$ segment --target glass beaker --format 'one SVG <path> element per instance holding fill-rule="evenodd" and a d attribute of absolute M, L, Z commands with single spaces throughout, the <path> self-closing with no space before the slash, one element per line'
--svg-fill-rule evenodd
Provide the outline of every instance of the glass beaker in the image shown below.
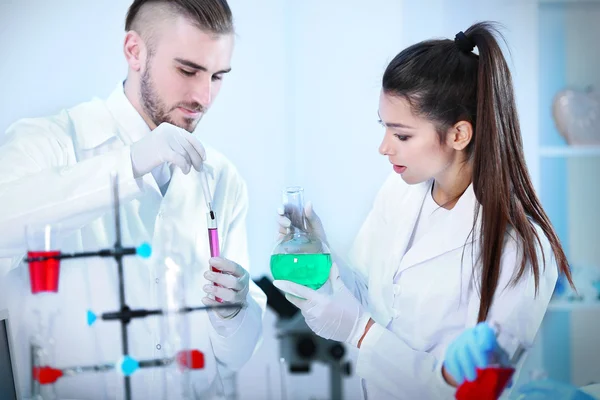
<path fill-rule="evenodd" d="M 47 224 L 40 225 L 29 225 L 26 227 L 27 253 L 28 258 L 32 258 L 37 260 L 29 262 L 29 269 L 31 290 L 33 294 L 44 292 L 58 292 L 60 268 L 60 259 L 54 258 L 40 259 L 43 257 L 55 257 L 60 255 L 58 240 L 58 228 Z"/>
<path fill-rule="evenodd" d="M 192 261 L 192 256 L 186 243 L 182 239 L 176 225 L 170 219 L 165 219 L 160 226 L 160 230 L 157 234 L 159 242 L 156 261 L 162 278 L 158 289 L 160 302 L 163 313 L 160 317 L 161 342 L 163 351 L 167 356 L 159 365 L 163 379 L 162 394 L 163 399 L 175 398 L 184 400 L 192 398 L 190 378 L 190 371 L 195 363 L 195 352 L 190 349 L 190 325 L 188 313 L 182 311 L 187 307 L 186 296 L 187 287 L 186 282 L 189 277 L 186 271 L 191 271 Z"/>
<path fill-rule="evenodd" d="M 492 329 L 494 330 L 498 346 L 489 356 L 489 363 L 487 367 L 483 369 L 477 368 L 477 375 L 475 381 L 464 381 L 457 390 L 456 395 L 457 400 L 498 400 L 511 381 L 515 372 L 517 365 L 522 360 L 525 353 L 529 350 L 529 346 L 519 341 L 517 337 L 504 329 L 497 322 L 491 322 Z"/>
<path fill-rule="evenodd" d="M 283 193 L 283 199 L 284 215 L 291 221 L 290 232 L 278 241 L 271 255 L 270 264 L 271 272 L 275 280 L 288 280 L 308 287 L 314 290 L 318 289 L 325 284 L 329 277 L 332 262 L 329 248 L 322 240 L 310 233 L 304 210 L 303 188 L 298 186 L 286 187 Z"/>

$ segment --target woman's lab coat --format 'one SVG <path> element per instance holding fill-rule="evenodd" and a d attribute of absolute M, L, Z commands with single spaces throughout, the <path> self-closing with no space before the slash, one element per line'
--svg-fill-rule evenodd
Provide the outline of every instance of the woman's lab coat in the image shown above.
<path fill-rule="evenodd" d="M 355 371 L 363 378 L 363 388 L 369 399 L 427 399 L 454 398 L 455 390 L 445 382 L 441 374 L 441 367 L 446 347 L 465 329 L 476 325 L 480 300 L 478 275 L 473 276 L 473 260 L 478 248 L 477 232 L 469 236 L 473 225 L 476 200 L 471 184 L 445 219 L 426 233 L 406 251 L 414 226 L 425 196 L 430 194 L 432 181 L 408 186 L 399 175 L 393 174 L 388 178 L 377 196 L 372 209 L 358 234 L 350 256 L 350 264 L 354 266 L 353 279 L 345 279 L 362 303 L 368 305 L 375 322 L 362 342 Z M 499 284 L 488 319 L 495 321 L 525 344 L 532 343 L 540 326 L 557 279 L 557 267 L 548 241 L 538 227 L 546 259 L 546 265 L 540 276 L 538 296 L 534 298 L 534 282 L 532 274 L 527 273 L 517 287 L 506 287 L 519 265 L 516 242 L 508 234 L 502 258 Z M 394 275 L 399 273 L 399 280 L 394 284 Z"/>
<path fill-rule="evenodd" d="M 199 173 L 193 169 L 187 176 L 176 168 L 164 199 L 151 173 L 134 180 L 130 158 L 130 144 L 150 131 L 124 94 L 120 83 L 106 101 L 97 99 L 64 111 L 53 117 L 22 120 L 10 127 L 0 148 L 0 256 L 11 271 L 0 279 L 0 308 L 8 307 L 17 345 L 18 375 L 24 396 L 29 394 L 30 380 L 28 337 L 36 330 L 35 309 L 53 304 L 51 295 L 40 301 L 30 295 L 28 269 L 21 261 L 26 251 L 25 228 L 27 224 L 51 223 L 67 235 L 61 246 L 62 251 L 87 251 L 111 247 L 115 240 L 110 174 L 117 171 L 120 184 L 122 241 L 125 246 L 137 246 L 146 241 L 152 244 L 156 256 L 165 240 L 165 223 L 171 222 L 175 236 L 175 248 L 184 260 L 186 303 L 191 306 L 202 306 L 203 285 L 209 283 L 201 276 L 208 267 L 209 251 L 206 220 L 206 207 Z M 220 382 L 218 371 L 227 372 L 238 369 L 251 357 L 260 339 L 266 300 L 264 293 L 250 280 L 248 307 L 232 320 L 224 322 L 211 313 L 199 312 L 188 314 L 189 342 L 182 336 L 186 331 L 171 331 L 167 335 L 165 320 L 158 317 L 135 319 L 129 325 L 129 355 L 138 360 L 171 357 L 178 349 L 176 339 L 183 340 L 184 345 L 204 352 L 206 368 L 190 375 L 198 397 L 211 399 Z M 98 314 L 118 310 L 117 266 L 111 258 L 62 261 L 58 299 L 58 314 L 54 319 L 51 334 L 55 341 L 54 364 L 57 368 L 115 362 L 121 355 L 120 323 L 98 320 L 91 328 L 86 325 L 86 309 Z M 246 221 L 248 199 L 245 183 L 231 163 L 214 149 L 207 147 L 206 167 L 218 220 L 222 255 L 248 268 Z M 136 257 L 126 257 L 124 261 L 125 291 L 126 303 L 132 308 L 156 309 L 164 305 L 166 281 L 162 264 L 154 256 L 151 263 Z M 123 379 L 114 372 L 85 374 L 60 379 L 56 386 L 60 398 L 94 399 L 122 398 Z M 166 370 L 159 368 L 140 369 L 132 375 L 133 399 L 160 399 L 167 391 L 172 397 L 175 391 L 164 386 Z"/>

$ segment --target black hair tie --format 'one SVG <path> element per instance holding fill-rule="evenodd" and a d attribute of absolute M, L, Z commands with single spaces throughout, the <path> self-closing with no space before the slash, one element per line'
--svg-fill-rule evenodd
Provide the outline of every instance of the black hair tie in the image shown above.
<path fill-rule="evenodd" d="M 465 33 L 461 31 L 455 35 L 455 43 L 458 48 L 462 51 L 467 53 L 472 52 L 475 47 L 475 43 L 464 34 Z"/>

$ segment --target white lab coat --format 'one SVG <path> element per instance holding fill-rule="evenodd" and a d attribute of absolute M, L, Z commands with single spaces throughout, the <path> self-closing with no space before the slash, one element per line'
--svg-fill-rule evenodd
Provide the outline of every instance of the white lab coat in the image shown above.
<path fill-rule="evenodd" d="M 115 237 L 110 180 L 110 172 L 119 172 L 123 245 L 137 246 L 146 240 L 158 249 L 162 240 L 157 239 L 166 220 L 176 225 L 176 249 L 192 257 L 186 271 L 186 302 L 191 306 L 202 306 L 203 285 L 208 283 L 201 274 L 208 269 L 209 250 L 206 221 L 206 207 L 199 174 L 193 169 L 187 176 L 176 168 L 164 199 L 151 173 L 134 180 L 130 158 L 130 145 L 150 130 L 123 93 L 123 87 L 120 83 L 107 100 L 94 99 L 48 118 L 24 119 L 8 128 L 0 154 L 0 256 L 10 272 L 1 278 L 0 309 L 8 306 L 14 330 L 20 385 L 24 395 L 29 395 L 30 381 L 28 338 L 35 328 L 32 313 L 37 304 L 30 295 L 27 265 L 21 262 L 26 250 L 24 230 L 27 223 L 47 223 L 59 225 L 67 233 L 62 245 L 63 252 L 86 251 L 113 246 Z M 121 356 L 120 325 L 117 321 L 98 321 L 91 328 L 86 326 L 86 309 L 99 313 L 118 310 L 117 268 L 113 259 L 95 259 L 62 262 L 59 299 L 60 309 L 52 331 L 55 342 L 55 367 L 61 367 L 114 362 Z M 206 368 L 192 375 L 197 397 L 214 398 L 220 382 L 218 371 L 236 371 L 251 357 L 261 338 L 266 299 L 264 293 L 250 280 L 248 307 L 230 321 L 222 321 L 212 313 L 200 312 L 189 314 L 190 346 L 204 352 Z M 209 183 L 218 220 L 222 255 L 248 268 L 246 225 L 248 202 L 246 185 L 234 166 L 220 153 L 206 145 Z M 157 308 L 164 304 L 159 295 L 164 285 L 164 271 L 159 263 L 145 261 L 136 257 L 126 257 L 124 267 L 126 302 L 132 308 Z M 60 379 L 56 386 L 59 397 L 81 399 L 122 398 L 122 379 L 114 372 L 90 373 Z M 161 317 L 132 320 L 129 326 L 130 355 L 139 360 L 167 357 L 168 340 L 161 336 Z M 141 369 L 132 376 L 133 399 L 159 399 L 163 395 L 164 369 Z"/>
<path fill-rule="evenodd" d="M 471 184 L 456 205 L 432 231 L 427 232 L 406 251 L 418 215 L 424 199 L 431 189 L 432 181 L 408 186 L 399 175 L 393 174 L 388 178 L 377 196 L 373 207 L 357 236 L 349 260 L 355 272 L 345 280 L 363 304 L 367 305 L 375 322 L 362 342 L 355 371 L 363 378 L 363 388 L 368 399 L 454 399 L 455 390 L 441 377 L 441 367 L 446 347 L 465 329 L 476 325 L 479 306 L 479 278 L 473 275 L 472 248 L 476 256 L 478 240 L 469 235 L 473 225 L 476 200 Z M 534 283 L 532 274 L 527 274 L 517 287 L 506 287 L 518 265 L 515 241 L 507 235 L 506 246 L 502 257 L 499 284 L 489 316 L 490 320 L 498 321 L 503 328 L 517 336 L 524 343 L 531 344 L 540 326 L 557 279 L 557 268 L 547 240 L 538 228 L 546 258 L 546 267 L 540 276 L 538 297 L 534 298 Z M 401 274 L 394 284 L 395 273 Z M 464 264 L 460 267 L 464 248 Z"/>

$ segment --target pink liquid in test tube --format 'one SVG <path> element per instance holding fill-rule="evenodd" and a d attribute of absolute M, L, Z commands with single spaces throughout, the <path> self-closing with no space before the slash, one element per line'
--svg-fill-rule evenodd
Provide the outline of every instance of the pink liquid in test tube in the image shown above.
<path fill-rule="evenodd" d="M 212 209 L 207 215 L 208 228 L 209 244 L 211 257 L 220 257 L 220 250 L 216 217 Z M 214 272 L 220 273 L 221 271 L 211 266 L 211 270 Z M 215 300 L 221 303 L 223 301 L 221 298 L 215 297 Z M 214 283 L 215 286 L 219 286 L 218 284 Z"/>
<path fill-rule="evenodd" d="M 218 232 L 216 228 L 209 228 L 208 231 L 209 235 L 209 239 L 210 251 L 211 257 L 219 257 L 220 255 L 219 245 Z"/>

